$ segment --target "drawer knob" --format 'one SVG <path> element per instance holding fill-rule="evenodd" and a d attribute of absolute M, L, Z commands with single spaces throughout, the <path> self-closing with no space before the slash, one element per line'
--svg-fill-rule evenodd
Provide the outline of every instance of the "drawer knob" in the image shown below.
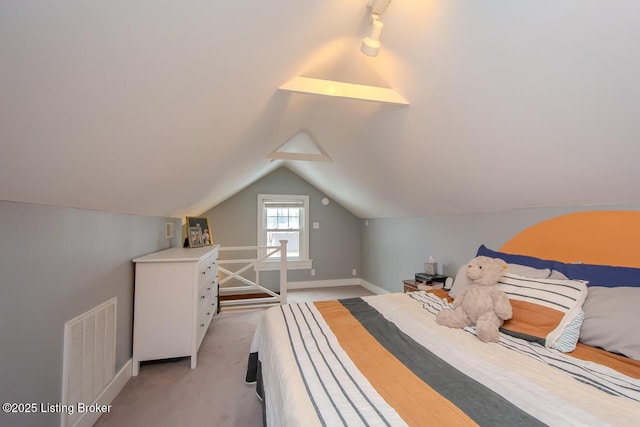
<path fill-rule="evenodd" d="M 204 294 L 202 297 L 201 295 L 201 299 L 205 299 L 205 298 Z"/>
<path fill-rule="evenodd" d="M 209 315 L 212 313 L 208 312 L 205 314 Z"/>
<path fill-rule="evenodd" d="M 203 327 L 206 325 L 203 323 L 199 326 Z"/>
<path fill-rule="evenodd" d="M 209 287 L 206 289 L 210 291 L 212 289 Z"/>
<path fill-rule="evenodd" d="M 207 273 L 205 272 L 200 273 L 203 275 L 204 275 Z"/>

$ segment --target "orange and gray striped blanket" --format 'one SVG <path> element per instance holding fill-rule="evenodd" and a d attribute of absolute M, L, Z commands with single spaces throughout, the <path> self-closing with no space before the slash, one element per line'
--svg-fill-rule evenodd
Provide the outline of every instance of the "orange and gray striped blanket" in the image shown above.
<path fill-rule="evenodd" d="M 595 363 L 583 361 L 540 345 L 503 334 L 500 343 L 483 343 L 474 336 L 473 328 L 454 330 L 437 325 L 434 314 L 448 306 L 446 301 L 423 291 L 409 294 L 391 294 L 322 302 L 285 305 L 267 310 L 256 332 L 251 350 L 247 380 L 260 379 L 258 389 L 264 400 L 268 426 L 428 426 L 480 425 L 485 426 L 582 425 L 637 425 L 640 415 L 640 380 Z"/>

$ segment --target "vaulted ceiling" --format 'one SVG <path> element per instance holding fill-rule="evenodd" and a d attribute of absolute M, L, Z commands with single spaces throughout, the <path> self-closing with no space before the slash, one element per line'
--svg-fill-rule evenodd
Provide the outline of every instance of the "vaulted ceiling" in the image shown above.
<path fill-rule="evenodd" d="M 358 47 L 369 29 L 367 0 L 187 1 L 116 0 L 107 2 L 22 0 L 0 4 L 0 199 L 49 204 L 145 215 L 176 216 L 202 213 L 283 164 L 361 217 L 417 216 L 429 213 L 464 213 L 528 207 L 630 203 L 640 202 L 640 121 L 637 114 L 640 108 L 640 4 L 635 0 L 579 0 L 516 2 L 509 0 L 394 0 L 383 15 L 382 49 L 377 57 L 363 56 Z M 288 92 L 277 88 L 297 75 L 393 88 L 411 103 L 407 106 Z M 265 157 L 299 132 L 307 132 L 333 162 L 273 161 Z"/>

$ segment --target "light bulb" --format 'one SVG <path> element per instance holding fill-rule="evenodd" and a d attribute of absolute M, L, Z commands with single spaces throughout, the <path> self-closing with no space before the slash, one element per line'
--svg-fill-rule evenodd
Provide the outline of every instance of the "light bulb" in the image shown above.
<path fill-rule="evenodd" d="M 379 52 L 381 45 L 379 40 L 381 35 L 384 24 L 377 19 L 373 19 L 372 27 L 370 35 L 364 38 L 361 45 L 361 51 L 365 54 L 372 57 L 376 56 Z"/>

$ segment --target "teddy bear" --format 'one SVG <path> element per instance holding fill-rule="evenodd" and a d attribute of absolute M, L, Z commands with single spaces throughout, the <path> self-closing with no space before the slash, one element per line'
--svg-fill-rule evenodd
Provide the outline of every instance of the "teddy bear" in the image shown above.
<path fill-rule="evenodd" d="M 454 310 L 444 310 L 439 312 L 436 317 L 437 323 L 452 328 L 462 328 L 475 325 L 477 337 L 484 342 L 499 342 L 499 329 L 505 321 L 512 317 L 512 307 L 506 294 L 499 289 L 498 281 L 505 272 L 507 265 L 502 259 L 479 256 L 468 262 L 466 274 L 469 281 L 469 286 L 461 291 L 453 303 Z"/>

